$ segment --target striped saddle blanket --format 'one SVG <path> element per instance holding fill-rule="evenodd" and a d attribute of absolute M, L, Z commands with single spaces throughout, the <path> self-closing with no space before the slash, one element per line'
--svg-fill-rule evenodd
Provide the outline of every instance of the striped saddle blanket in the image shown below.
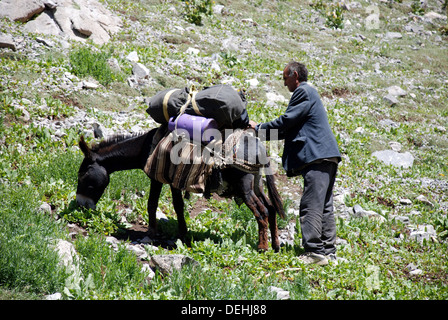
<path fill-rule="evenodd" d="M 212 173 L 213 163 L 209 161 L 204 161 L 202 156 L 203 146 L 199 143 L 192 142 L 178 137 L 175 132 L 167 132 L 156 145 L 149 157 L 144 168 L 145 172 L 150 178 L 165 184 L 169 184 L 178 189 L 194 193 L 203 193 L 205 190 L 205 184 L 207 177 Z M 154 140 L 158 140 L 156 136 Z"/>
<path fill-rule="evenodd" d="M 157 132 L 153 140 L 152 152 L 148 158 L 144 168 L 145 172 L 150 178 L 165 184 L 169 184 L 178 189 L 196 193 L 204 193 L 206 182 L 214 167 L 223 168 L 231 166 L 243 171 L 254 174 L 269 166 L 269 160 L 264 146 L 258 138 L 240 129 L 235 130 L 232 134 L 225 139 L 224 143 L 219 142 L 221 147 L 213 150 L 204 150 L 205 146 L 200 143 L 191 141 L 181 137 L 175 131 L 169 132 L 163 124 Z"/>

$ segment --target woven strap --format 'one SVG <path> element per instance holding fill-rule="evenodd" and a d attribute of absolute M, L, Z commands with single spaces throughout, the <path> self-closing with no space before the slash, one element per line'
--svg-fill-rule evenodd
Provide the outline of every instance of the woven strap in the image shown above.
<path fill-rule="evenodd" d="M 173 89 L 166 93 L 163 100 L 163 113 L 166 120 L 167 121 L 169 121 L 168 104 L 168 103 L 170 96 L 176 91 L 181 89 Z"/>

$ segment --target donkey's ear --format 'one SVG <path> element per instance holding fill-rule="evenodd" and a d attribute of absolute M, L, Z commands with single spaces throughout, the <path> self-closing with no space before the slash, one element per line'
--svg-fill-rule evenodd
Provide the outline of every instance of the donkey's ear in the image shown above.
<path fill-rule="evenodd" d="M 82 134 L 79 142 L 79 146 L 81 150 L 84 154 L 86 158 L 91 158 L 91 151 L 86 142 L 83 135 Z"/>

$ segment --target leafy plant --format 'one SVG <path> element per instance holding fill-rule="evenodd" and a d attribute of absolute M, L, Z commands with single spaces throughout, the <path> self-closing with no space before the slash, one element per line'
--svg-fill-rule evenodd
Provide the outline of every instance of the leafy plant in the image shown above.
<path fill-rule="evenodd" d="M 202 25 L 203 24 L 202 20 L 204 16 L 211 16 L 213 13 L 213 9 L 212 9 L 214 2 L 213 0 L 181 0 L 184 4 L 186 20 L 191 23 L 198 25 Z"/>
<path fill-rule="evenodd" d="M 340 3 L 335 3 L 337 4 L 332 4 L 326 8 L 326 25 L 331 28 L 338 29 L 343 29 L 344 25 L 344 20 L 343 9 Z"/>
<path fill-rule="evenodd" d="M 104 51 L 95 52 L 87 47 L 81 47 L 70 52 L 70 57 L 71 72 L 76 75 L 81 77 L 92 76 L 102 84 L 107 85 L 115 81 L 119 81 L 123 80 L 123 76 L 112 70 L 108 63 L 108 59 L 113 55 L 109 52 L 102 52 Z"/>
<path fill-rule="evenodd" d="M 411 5 L 412 12 L 417 15 L 423 15 L 425 13 L 425 9 L 421 6 L 421 4 L 420 0 L 413 0 L 413 1 Z"/>

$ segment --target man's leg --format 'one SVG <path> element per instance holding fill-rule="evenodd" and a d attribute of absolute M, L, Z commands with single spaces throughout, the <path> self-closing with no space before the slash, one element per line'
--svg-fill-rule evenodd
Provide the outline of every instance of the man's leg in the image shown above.
<path fill-rule="evenodd" d="M 322 235 L 324 216 L 324 210 L 330 199 L 327 199 L 328 194 L 328 190 L 332 181 L 328 162 L 313 164 L 308 166 L 301 172 L 304 180 L 304 188 L 300 206 L 300 219 L 302 235 L 302 243 L 306 252 L 312 252 L 324 255 L 326 254 L 324 244 L 322 240 Z M 329 234 L 327 229 L 332 229 L 327 222 L 325 226 L 326 234 L 326 242 Z M 329 212 L 325 212 L 329 216 Z"/>
<path fill-rule="evenodd" d="M 327 165 L 329 169 L 329 173 L 330 181 L 327 192 L 325 201 L 325 205 L 323 213 L 322 230 L 322 237 L 321 237 L 325 251 L 325 255 L 334 254 L 336 253 L 335 241 L 336 239 L 336 225 L 334 216 L 333 205 L 333 189 L 335 181 L 337 169 L 337 164 L 335 163 L 328 162 Z"/>

